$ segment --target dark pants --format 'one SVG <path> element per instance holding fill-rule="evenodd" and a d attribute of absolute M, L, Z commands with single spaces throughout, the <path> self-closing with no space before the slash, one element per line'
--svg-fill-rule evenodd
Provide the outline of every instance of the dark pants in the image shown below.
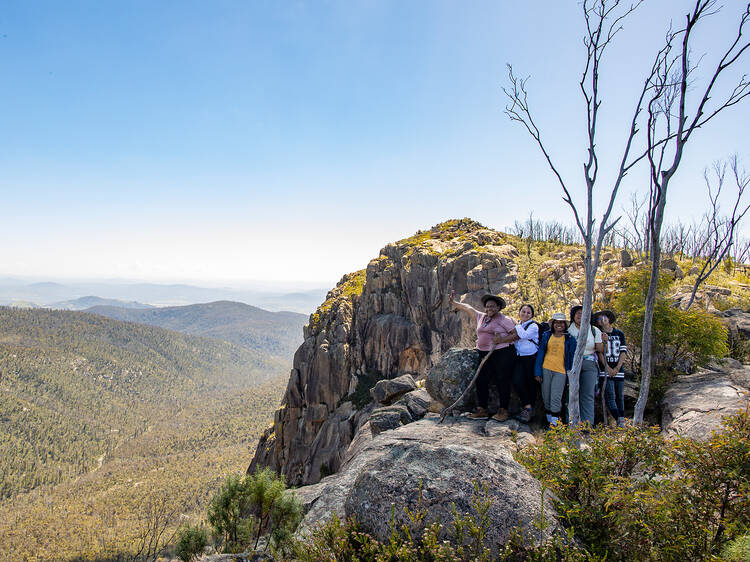
<path fill-rule="evenodd" d="M 526 356 L 516 356 L 515 361 L 513 379 L 513 385 L 520 398 L 523 406 L 530 404 L 533 406 L 536 396 L 536 390 L 534 374 L 536 354 Z"/>
<path fill-rule="evenodd" d="M 605 397 L 608 409 L 613 416 L 617 419 L 625 417 L 624 406 L 624 378 L 614 378 L 606 377 Z"/>
<path fill-rule="evenodd" d="M 499 396 L 500 407 L 507 410 L 510 400 L 511 381 L 513 374 L 513 365 L 515 358 L 515 348 L 512 346 L 495 350 L 484 365 L 478 376 L 476 383 L 476 388 L 478 401 L 478 405 L 486 409 L 488 407 L 489 391 L 490 384 L 496 386 Z M 481 361 L 489 352 L 487 351 L 477 350 Z"/>

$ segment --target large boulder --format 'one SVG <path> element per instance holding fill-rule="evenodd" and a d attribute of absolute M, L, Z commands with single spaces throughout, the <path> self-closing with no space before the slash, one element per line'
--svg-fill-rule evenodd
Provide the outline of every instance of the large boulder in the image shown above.
<path fill-rule="evenodd" d="M 395 378 L 378 381 L 374 387 L 370 391 L 371 395 L 375 401 L 381 404 L 390 404 L 404 394 L 411 391 L 415 390 L 417 386 L 415 381 L 411 374 L 406 374 Z"/>
<path fill-rule="evenodd" d="M 414 420 L 421 419 L 428 412 L 433 401 L 429 393 L 424 389 L 418 389 L 404 395 L 396 404 L 403 404 L 408 408 L 409 412 Z"/>
<path fill-rule="evenodd" d="M 452 404 L 462 393 L 473 377 L 479 364 L 479 355 L 475 349 L 453 348 L 446 352 L 428 374 L 424 385 L 430 395 L 445 406 Z M 464 401 L 467 405 L 476 401 L 476 393 L 472 390 Z"/>
<path fill-rule="evenodd" d="M 739 334 L 745 340 L 750 339 L 750 313 L 749 313 L 737 308 L 733 308 L 727 310 L 722 313 L 722 317 L 729 330 L 735 334 Z"/>
<path fill-rule="evenodd" d="M 668 435 L 678 435 L 698 439 L 705 439 L 711 436 L 712 432 L 720 428 L 722 418 L 748 406 L 748 390 L 750 386 L 750 368 L 734 362 L 721 371 L 700 369 L 696 374 L 678 376 L 667 390 L 662 401 L 662 430 Z"/>
<path fill-rule="evenodd" d="M 517 526 L 535 543 L 562 532 L 548 492 L 544 493 L 544 512 L 549 524 L 541 534 L 534 522 L 541 510 L 542 489 L 539 483 L 511 456 L 512 439 L 527 442 L 533 439 L 526 427 L 516 423 L 515 429 L 500 430 L 504 424 L 458 418 L 439 424 L 437 414 L 428 414 L 424 419 L 365 440 L 337 473 L 312 486 L 302 487 L 295 491 L 308 509 L 300 529 L 301 534 L 308 533 L 315 524 L 332 519 L 334 513 L 340 518 L 355 516 L 364 531 L 383 540 L 389 535 L 391 514 L 399 524 L 409 522 L 405 510 L 427 509 L 427 523 L 440 519 L 445 531 L 449 530 L 453 505 L 462 513 L 472 513 L 472 499 L 475 493 L 474 482 L 479 483 L 491 501 L 489 513 L 490 522 L 486 543 L 495 556 Z"/>
<path fill-rule="evenodd" d="M 633 259 L 630 253 L 626 250 L 622 248 L 620 255 L 621 267 L 626 268 L 630 268 L 633 264 Z"/>
<path fill-rule="evenodd" d="M 413 419 L 406 405 L 400 404 L 375 409 L 372 413 L 369 419 L 370 428 L 373 435 L 374 436 L 386 430 L 393 429 L 406 424 L 411 423 Z"/>
<path fill-rule="evenodd" d="M 370 428 L 373 436 L 377 435 L 383 431 L 390 430 L 423 418 L 428 411 L 433 402 L 432 398 L 426 390 L 419 389 L 405 394 L 395 404 L 375 409 L 372 413 L 369 419 Z"/>

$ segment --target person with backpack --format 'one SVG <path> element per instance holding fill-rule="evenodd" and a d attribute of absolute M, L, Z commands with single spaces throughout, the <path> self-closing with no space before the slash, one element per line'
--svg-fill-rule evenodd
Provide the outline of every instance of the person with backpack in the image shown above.
<path fill-rule="evenodd" d="M 602 332 L 591 323 L 590 327 L 591 333 L 586 342 L 584 350 L 584 358 L 580 372 L 579 387 L 580 418 L 582 423 L 588 423 L 591 428 L 594 424 L 595 395 L 599 372 L 597 352 L 603 352 Z M 577 305 L 570 308 L 570 318 L 571 324 L 567 332 L 577 340 L 579 335 L 582 317 L 582 306 Z"/>
<path fill-rule="evenodd" d="M 490 384 L 495 384 L 499 395 L 500 408 L 491 418 L 497 421 L 505 421 L 509 418 L 507 409 L 509 404 L 512 372 L 515 352 L 507 337 L 514 332 L 515 326 L 514 321 L 500 312 L 506 305 L 504 298 L 497 295 L 487 294 L 482 297 L 485 313 L 480 312 L 468 304 L 454 301 L 455 293 L 451 292 L 449 302 L 454 308 L 468 314 L 476 321 L 477 347 L 480 359 L 492 353 L 480 372 L 476 382 L 478 407 L 468 416 L 473 419 L 485 419 L 491 417 L 488 408 Z"/>
<path fill-rule="evenodd" d="M 618 427 L 623 427 L 625 423 L 624 400 L 624 370 L 623 366 L 627 351 L 624 333 L 611 325 L 616 322 L 616 315 L 610 310 L 602 310 L 595 315 L 594 320 L 600 328 L 606 340 L 603 354 L 604 358 L 603 369 L 600 373 L 600 378 L 604 383 L 605 397 L 607 408 L 616 420 Z"/>
<path fill-rule="evenodd" d="M 513 385 L 520 397 L 524 408 L 516 418 L 523 423 L 529 423 L 534 413 L 533 405 L 536 395 L 534 372 L 537 353 L 539 347 L 540 325 L 533 320 L 535 310 L 531 304 L 526 303 L 521 306 L 519 312 L 519 322 L 515 327 L 515 333 L 511 335 L 516 351 L 516 357 L 513 376 Z"/>
<path fill-rule="evenodd" d="M 541 337 L 535 363 L 535 379 L 542 384 L 542 396 L 549 425 L 554 426 L 561 422 L 561 416 L 563 397 L 567 380 L 567 372 L 571 369 L 576 347 L 576 340 L 568 334 L 568 321 L 564 313 L 554 313 L 549 321 L 550 330 L 543 333 Z"/>

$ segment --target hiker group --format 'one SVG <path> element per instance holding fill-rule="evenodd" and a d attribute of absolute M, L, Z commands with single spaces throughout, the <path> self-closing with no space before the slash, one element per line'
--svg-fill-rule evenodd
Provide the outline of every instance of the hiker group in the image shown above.
<path fill-rule="evenodd" d="M 475 419 L 489 418 L 489 390 L 494 384 L 499 396 L 499 409 L 491 418 L 502 422 L 509 418 L 508 409 L 512 387 L 518 394 L 524 407 L 515 418 L 526 424 L 534 417 L 534 404 L 540 387 L 548 425 L 553 426 L 565 421 L 568 374 L 572 366 L 582 319 L 582 307 L 578 305 L 571 307 L 568 317 L 563 313 L 554 313 L 548 322 L 539 323 L 534 320 L 534 307 L 527 303 L 520 306 L 518 323 L 500 312 L 507 306 L 502 296 L 488 294 L 483 297 L 484 313 L 467 304 L 456 301 L 452 292 L 449 301 L 454 308 L 471 316 L 476 321 L 477 349 L 483 362 L 476 380 L 477 408 L 468 416 Z M 611 310 L 603 310 L 592 315 L 590 326 L 591 334 L 587 337 L 579 381 L 580 422 L 594 426 L 595 399 L 598 393 L 603 391 L 607 408 L 620 427 L 625 423 L 624 400 L 624 372 L 623 365 L 627 351 L 624 333 L 613 327 L 617 317 Z"/>

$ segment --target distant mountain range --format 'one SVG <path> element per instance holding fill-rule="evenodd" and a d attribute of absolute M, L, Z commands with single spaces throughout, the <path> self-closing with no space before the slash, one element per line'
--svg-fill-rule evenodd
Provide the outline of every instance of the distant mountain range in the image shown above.
<path fill-rule="evenodd" d="M 239 302 L 218 301 L 209 303 L 182 306 L 141 309 L 116 306 L 93 306 L 85 311 L 118 320 L 150 325 L 195 335 L 227 341 L 290 362 L 296 349 L 302 342 L 302 327 L 307 321 L 307 316 L 293 312 L 271 312 Z"/>
<path fill-rule="evenodd" d="M 59 304 L 73 301 L 93 295 L 102 299 L 114 299 L 120 302 L 115 306 L 123 306 L 123 302 L 130 303 L 134 302 L 157 306 L 178 306 L 217 301 L 235 301 L 273 311 L 288 311 L 310 314 L 324 301 L 327 288 L 316 288 L 308 290 L 239 289 L 223 287 L 216 288 L 202 287 L 184 284 L 167 284 L 111 282 L 62 283 L 52 282 L 26 282 L 11 278 L 0 278 L 0 305 L 9 305 L 31 307 L 37 306 L 59 308 Z"/>
<path fill-rule="evenodd" d="M 88 309 L 94 307 L 119 307 L 125 309 L 150 309 L 155 308 L 151 305 L 137 302 L 138 301 L 125 301 L 114 299 L 109 299 L 93 296 L 86 296 L 75 299 L 48 304 L 45 308 L 79 311 Z"/>

